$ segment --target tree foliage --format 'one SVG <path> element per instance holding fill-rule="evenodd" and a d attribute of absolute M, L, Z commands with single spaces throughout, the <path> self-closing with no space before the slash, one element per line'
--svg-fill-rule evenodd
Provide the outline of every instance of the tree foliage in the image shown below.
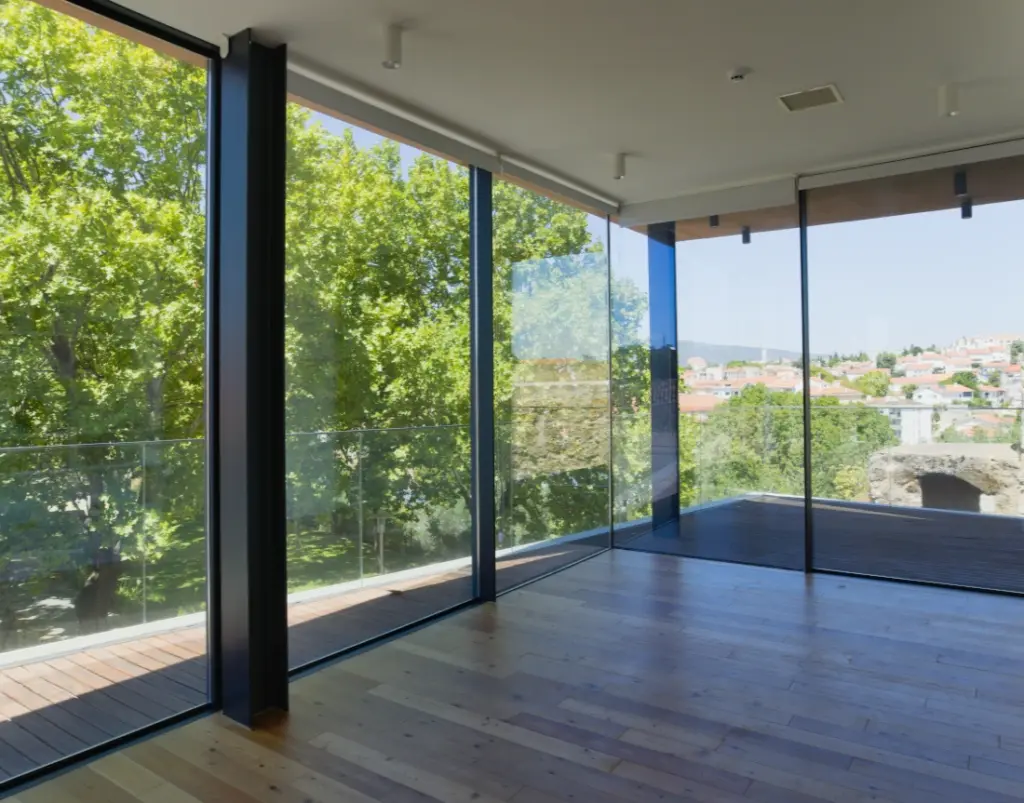
<path fill-rule="evenodd" d="M 205 599 L 204 312 L 206 72 L 25 0 L 0 0 L 0 355 L 6 380 L 0 384 L 0 612 L 4 645 L 77 633 L 70 606 L 103 556 L 118 555 L 117 624 L 163 616 L 202 608 Z M 286 370 L 289 578 L 292 588 L 342 581 L 378 568 L 376 535 L 385 539 L 385 570 L 469 554 L 469 433 L 468 181 L 465 169 L 428 154 L 411 154 L 389 140 L 368 146 L 295 105 L 288 106 Z M 587 528 L 608 517 L 609 364 L 607 255 L 582 212 L 504 181 L 494 183 L 496 389 L 500 433 L 508 434 L 509 532 L 521 541 Z M 649 402 L 640 349 L 615 353 L 623 404 Z M 636 328 L 645 307 L 632 285 L 618 283 L 613 328 Z M 530 400 L 518 389 L 536 380 L 552 383 L 554 391 Z M 547 439 L 528 438 L 541 424 Z M 570 335 L 575 348 L 558 351 Z"/>
<path fill-rule="evenodd" d="M 682 499 L 689 504 L 720 499 L 748 492 L 764 492 L 803 496 L 804 486 L 802 395 L 798 393 L 769 391 L 764 385 L 752 385 L 711 412 L 703 425 L 690 422 L 680 428 Z M 812 490 L 816 497 L 847 499 L 866 499 L 868 491 L 866 469 L 870 454 L 898 442 L 886 415 L 863 404 L 840 405 L 835 398 L 814 398 L 811 403 Z"/>
<path fill-rule="evenodd" d="M 977 374 L 972 371 L 962 370 L 956 372 L 947 380 L 942 383 L 947 385 L 952 384 L 958 384 L 977 392 L 979 388 L 979 379 Z"/>
<path fill-rule="evenodd" d="M 876 359 L 876 368 L 892 370 L 896 368 L 898 357 L 895 353 L 889 352 L 880 352 Z"/>
<path fill-rule="evenodd" d="M 1012 364 L 1019 364 L 1024 353 L 1024 340 L 1015 340 L 1011 343 L 1010 350 L 1010 360 Z"/>
<path fill-rule="evenodd" d="M 886 372 L 879 370 L 871 371 L 851 383 L 853 387 L 868 396 L 881 398 L 887 395 L 890 383 L 890 377 Z"/>

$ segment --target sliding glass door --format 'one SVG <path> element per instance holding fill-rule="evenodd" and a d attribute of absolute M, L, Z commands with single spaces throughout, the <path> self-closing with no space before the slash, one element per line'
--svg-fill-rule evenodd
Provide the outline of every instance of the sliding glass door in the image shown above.
<path fill-rule="evenodd" d="M 286 351 L 289 633 L 290 664 L 296 668 L 472 599 L 471 557 L 469 403 L 469 267 L 468 170 L 464 167 L 291 102 L 288 112 Z"/>
<path fill-rule="evenodd" d="M 812 408 L 812 474 L 815 568 L 955 585 L 1024 592 L 1024 472 L 1021 461 L 1021 361 L 1024 356 L 1024 320 L 1018 300 L 1024 293 L 1016 236 L 1024 212 L 1024 163 L 1020 158 L 890 177 L 810 191 L 807 196 L 811 348 L 815 373 L 842 383 L 851 398 Z"/>
<path fill-rule="evenodd" d="M 0 162 L 0 535 L 0 781 L 10 779 L 189 711 L 207 702 L 206 572 L 205 311 L 207 72 L 205 59 L 163 43 L 159 51 L 96 26 L 104 20 L 67 4 L 59 4 L 76 17 L 24 0 L 8 0 L 0 5 L 0 103 L 3 113 Z"/>
<path fill-rule="evenodd" d="M 499 592 L 609 548 L 611 533 L 611 463 L 608 221 L 507 181 L 495 181 L 493 200 L 494 238 L 494 335 L 497 514 L 496 519 L 497 585 Z"/>

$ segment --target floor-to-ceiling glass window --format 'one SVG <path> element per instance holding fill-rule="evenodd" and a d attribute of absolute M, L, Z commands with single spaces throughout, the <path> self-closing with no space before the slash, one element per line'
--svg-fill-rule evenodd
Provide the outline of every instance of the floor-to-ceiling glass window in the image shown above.
<path fill-rule="evenodd" d="M 609 378 L 610 374 L 608 221 L 512 183 L 499 180 L 494 182 L 494 281 L 495 397 L 498 591 L 505 589 L 609 547 L 611 526 Z"/>
<path fill-rule="evenodd" d="M 0 778 L 2 781 L 207 702 L 204 386 L 207 94 L 205 60 L 164 45 L 159 52 L 28 0 L 5 0 L 0 6 L 0 510 Z"/>
<path fill-rule="evenodd" d="M 468 169 L 293 103 L 288 109 L 286 351 L 289 649 L 291 666 L 302 665 L 468 600 L 472 597 L 471 554 L 469 412 Z"/>
<path fill-rule="evenodd" d="M 804 507 L 803 396 L 800 259 L 797 207 L 787 206 L 678 222 L 676 228 L 678 357 L 680 380 L 680 504 L 682 509 L 678 538 L 657 538 L 651 547 L 692 556 L 802 569 L 804 557 Z"/>
<path fill-rule="evenodd" d="M 1024 355 L 1024 319 L 1019 302 L 1024 286 L 1015 242 L 1024 210 L 1024 159 L 1009 159 L 809 190 L 807 195 L 811 349 L 815 375 L 844 390 L 814 405 L 812 415 L 812 477 L 815 567 L 826 569 L 983 588 L 1024 591 L 1024 477 L 1021 460 L 1021 360 Z"/>
<path fill-rule="evenodd" d="M 652 507 L 651 369 L 648 250 L 648 238 L 645 233 L 612 224 L 610 233 L 611 239 L 612 405 L 613 507 L 615 543 L 620 546 L 649 531 Z"/>

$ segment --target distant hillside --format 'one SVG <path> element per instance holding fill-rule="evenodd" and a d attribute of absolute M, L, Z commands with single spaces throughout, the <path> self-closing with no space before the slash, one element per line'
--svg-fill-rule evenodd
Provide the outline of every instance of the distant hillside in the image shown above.
<path fill-rule="evenodd" d="M 680 341 L 678 345 L 679 361 L 681 365 L 685 364 L 686 360 L 692 357 L 702 357 L 710 364 L 723 364 L 733 361 L 761 361 L 763 353 L 769 362 L 801 360 L 801 353 L 777 349 L 768 349 L 763 352 L 760 348 L 748 346 L 716 344 L 705 343 L 696 341 Z"/>

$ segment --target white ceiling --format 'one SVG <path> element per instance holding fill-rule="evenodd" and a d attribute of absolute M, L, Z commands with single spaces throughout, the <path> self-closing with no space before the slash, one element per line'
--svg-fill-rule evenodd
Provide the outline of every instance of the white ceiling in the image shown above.
<path fill-rule="evenodd" d="M 359 82 L 625 203 L 643 202 L 1024 135 L 1024 0 L 120 0 L 128 7 L 211 42 L 250 26 L 269 42 L 287 42 L 292 55 Z M 846 103 L 790 114 L 776 101 L 777 95 L 835 82 Z M 382 69 L 384 25 L 392 21 L 406 22 L 404 65 L 398 72 Z M 959 82 L 961 115 L 951 119 L 938 114 L 938 87 L 947 82 Z M 629 152 L 626 180 L 612 179 L 615 152 Z M 754 70 L 743 84 L 730 84 L 726 73 L 740 64 Z"/>

